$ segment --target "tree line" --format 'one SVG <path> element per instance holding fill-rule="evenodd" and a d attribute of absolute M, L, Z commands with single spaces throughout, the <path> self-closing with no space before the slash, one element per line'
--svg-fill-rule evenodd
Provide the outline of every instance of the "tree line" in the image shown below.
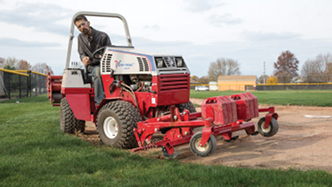
<path fill-rule="evenodd" d="M 45 63 L 37 63 L 32 66 L 30 63 L 25 60 L 21 59 L 22 60 L 17 59 L 14 57 L 7 57 L 9 58 L 5 58 L 3 64 L 4 62 L 4 69 L 13 70 L 29 70 L 37 72 L 44 74 L 47 74 L 47 68 L 48 68 L 50 73 L 53 74 L 52 68 Z"/>
<path fill-rule="evenodd" d="M 306 60 L 301 69 L 300 74 L 298 73 L 299 69 L 299 62 L 295 55 L 288 50 L 281 52 L 276 62 L 273 63 L 274 70 L 272 76 L 266 75 L 261 75 L 257 80 L 257 84 L 270 83 L 289 83 L 294 82 L 317 83 L 321 83 L 332 82 L 332 56 L 330 53 L 317 55 L 316 58 Z M 197 82 L 202 84 L 206 84 L 210 81 L 217 81 L 219 76 L 226 75 L 241 75 L 240 68 L 240 63 L 236 60 L 228 58 L 220 58 L 215 61 L 210 63 L 208 72 L 208 76 L 204 76 L 200 78 L 194 75 L 190 78 Z"/>

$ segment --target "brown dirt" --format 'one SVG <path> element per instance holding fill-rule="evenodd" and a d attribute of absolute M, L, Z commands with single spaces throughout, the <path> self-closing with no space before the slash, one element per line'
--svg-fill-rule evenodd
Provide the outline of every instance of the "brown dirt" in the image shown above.
<path fill-rule="evenodd" d="M 332 118 L 324 118 L 326 119 L 302 117 L 306 115 L 332 116 L 332 107 L 318 107 L 296 106 L 275 106 L 276 111 L 279 115 L 278 124 L 279 122 L 279 131 L 274 137 L 267 138 L 260 135 L 254 136 L 247 136 L 245 131 L 241 131 L 235 132 L 233 136 L 240 135 L 239 139 L 230 143 L 223 141 L 217 136 L 217 149 L 209 157 L 199 157 L 193 154 L 190 149 L 189 144 L 177 147 L 175 147 L 175 152 L 180 152 L 179 156 L 175 159 L 185 162 L 196 163 L 208 165 L 220 165 L 241 167 L 262 168 L 282 168 L 280 169 L 294 168 L 303 170 L 312 169 L 319 169 L 332 172 Z M 99 141 L 96 129 L 93 123 L 87 123 L 86 132 L 80 137 L 96 145 L 99 144 Z M 161 147 L 147 151 L 141 151 L 134 154 L 138 154 L 152 156 L 156 158 L 164 159 L 161 152 Z M 200 99 L 191 99 L 192 103 L 200 104 L 204 101 Z M 251 120 L 256 123 L 260 118 L 264 116 L 264 113 L 261 113 L 259 118 Z M 259 105 L 260 108 L 268 106 Z"/>

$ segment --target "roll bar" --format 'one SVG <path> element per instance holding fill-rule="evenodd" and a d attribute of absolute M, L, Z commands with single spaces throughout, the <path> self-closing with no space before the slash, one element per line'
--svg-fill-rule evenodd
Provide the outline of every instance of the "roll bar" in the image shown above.
<path fill-rule="evenodd" d="M 68 48 L 67 53 L 66 64 L 65 68 L 67 69 L 69 67 L 72 45 L 74 37 L 74 27 L 75 29 L 74 19 L 79 15 L 91 16 L 102 17 L 108 17 L 119 18 L 123 23 L 127 41 L 128 46 L 131 47 L 132 47 L 132 42 L 129 31 L 128 25 L 126 20 L 122 15 L 115 13 L 109 13 L 97 12 L 79 11 L 81 12 L 77 12 L 73 17 L 71 22 L 71 26 L 70 30 Z"/>

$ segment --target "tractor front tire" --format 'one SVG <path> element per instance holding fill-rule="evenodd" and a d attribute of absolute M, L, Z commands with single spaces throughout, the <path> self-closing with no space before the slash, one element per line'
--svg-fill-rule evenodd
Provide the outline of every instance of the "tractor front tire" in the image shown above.
<path fill-rule="evenodd" d="M 74 134 L 75 132 L 79 132 L 83 133 L 85 129 L 85 121 L 80 120 L 76 119 L 75 115 L 74 115 L 68 102 L 66 98 L 62 98 L 60 104 L 60 128 L 63 133 Z"/>
<path fill-rule="evenodd" d="M 130 149 L 138 146 L 136 138 L 132 129 L 137 127 L 137 122 L 143 121 L 138 109 L 130 103 L 125 101 L 113 101 L 104 105 L 100 110 L 98 114 L 97 121 L 97 128 L 99 135 L 100 139 L 105 145 L 118 148 Z"/>
<path fill-rule="evenodd" d="M 265 121 L 265 117 L 264 117 L 260 119 L 258 123 L 258 131 L 262 136 L 266 137 L 270 137 L 274 135 L 278 132 L 278 127 L 279 129 L 278 123 L 276 119 L 272 117 L 271 121 L 268 126 L 267 128 L 264 128 Z"/>
<path fill-rule="evenodd" d="M 191 101 L 187 102 L 189 103 L 183 103 L 175 106 L 179 107 L 178 108 L 180 112 L 182 112 L 186 109 L 189 110 L 190 113 L 197 112 L 195 107 Z"/>

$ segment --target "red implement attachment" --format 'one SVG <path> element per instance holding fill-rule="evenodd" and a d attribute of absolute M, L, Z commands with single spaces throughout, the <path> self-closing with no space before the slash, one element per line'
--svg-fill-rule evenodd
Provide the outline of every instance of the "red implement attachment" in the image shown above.
<path fill-rule="evenodd" d="M 236 105 L 235 101 L 230 98 L 227 96 L 217 96 L 219 97 L 214 97 L 208 98 L 205 100 L 201 106 L 202 113 L 202 117 L 206 119 L 209 118 L 212 120 L 215 125 L 220 125 L 232 123 L 237 121 L 237 116 Z"/>
<path fill-rule="evenodd" d="M 232 137 L 233 132 L 241 130 L 245 130 L 248 135 L 256 135 L 259 131 L 264 136 L 272 136 L 278 131 L 278 125 L 276 121 L 278 116 L 274 111 L 274 107 L 258 109 L 258 105 L 257 98 L 250 93 L 243 93 L 230 96 L 222 96 L 207 98 L 200 107 L 203 112 L 191 113 L 187 110 L 181 113 L 179 111 L 175 106 L 170 106 L 170 114 L 160 117 L 149 119 L 145 121 L 137 123 L 137 128 L 133 128 L 139 147 L 132 150 L 133 152 L 157 147 L 161 147 L 165 157 L 174 156 L 178 155 L 174 153 L 174 147 L 180 145 L 190 143 L 190 147 L 194 154 L 201 156 L 207 156 L 215 150 L 216 144 L 215 136 L 221 135 L 225 141 L 235 140 L 238 137 Z M 258 112 L 268 112 L 265 117 L 260 120 L 261 121 L 266 120 L 264 124 L 258 126 L 258 132 L 255 129 L 255 125 L 253 122 L 249 122 L 253 117 L 258 117 Z M 164 135 L 163 140 L 151 143 L 151 139 L 154 134 L 162 131 Z M 194 132 L 199 126 L 203 129 L 195 133 Z"/>
<path fill-rule="evenodd" d="M 250 93 L 240 93 L 242 94 L 237 94 L 231 95 L 231 98 L 235 100 L 236 101 L 238 118 L 243 120 L 248 121 L 251 119 L 259 116 L 258 109 L 258 101 L 256 97 Z"/>
<path fill-rule="evenodd" d="M 47 82 L 46 84 L 47 88 L 48 98 L 53 106 L 60 106 L 60 102 L 62 98 L 61 92 L 62 76 L 52 76 L 48 71 Z"/>

